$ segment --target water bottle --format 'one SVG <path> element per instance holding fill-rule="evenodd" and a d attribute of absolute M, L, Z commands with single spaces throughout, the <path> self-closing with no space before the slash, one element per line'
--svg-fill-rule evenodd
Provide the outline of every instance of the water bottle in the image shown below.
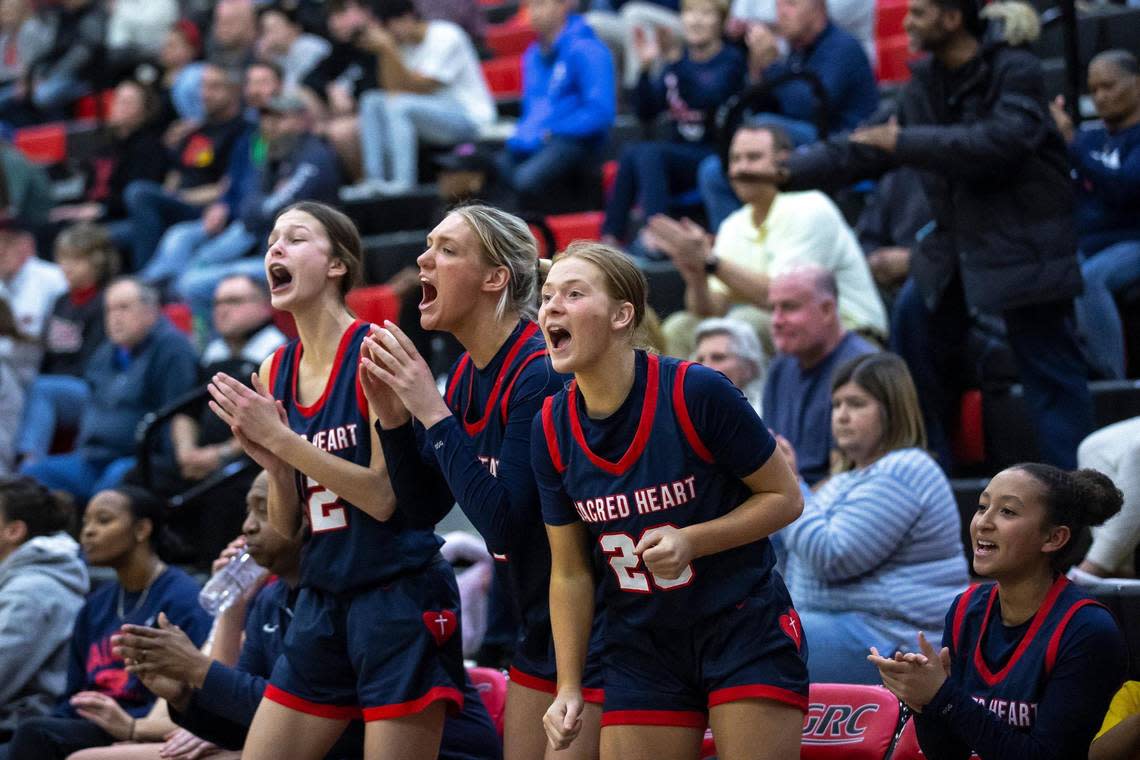
<path fill-rule="evenodd" d="M 243 549 L 240 553 L 232 558 L 229 563 L 212 576 L 199 593 L 199 602 L 203 609 L 215 616 L 226 610 L 246 592 L 255 585 L 266 571 L 254 561 L 248 550 Z"/>

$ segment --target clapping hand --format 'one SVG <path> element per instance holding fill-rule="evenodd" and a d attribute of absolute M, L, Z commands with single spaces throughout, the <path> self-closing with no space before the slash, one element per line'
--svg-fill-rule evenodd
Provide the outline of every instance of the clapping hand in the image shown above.
<path fill-rule="evenodd" d="M 916 713 L 921 713 L 924 707 L 933 699 L 949 676 L 951 666 L 949 649 L 944 647 L 937 652 L 920 631 L 918 638 L 920 653 L 906 653 L 896 652 L 893 658 L 882 657 L 876 648 L 871 647 L 868 660 L 878 668 L 885 686 Z"/>
<path fill-rule="evenodd" d="M 362 347 L 362 367 L 373 378 L 380 381 L 396 394 L 403 407 L 427 428 L 452 414 L 438 391 L 431 370 L 410 339 L 392 322 L 386 320 L 383 327 L 373 326 Z M 381 424 L 386 428 L 390 427 L 382 420 Z"/>

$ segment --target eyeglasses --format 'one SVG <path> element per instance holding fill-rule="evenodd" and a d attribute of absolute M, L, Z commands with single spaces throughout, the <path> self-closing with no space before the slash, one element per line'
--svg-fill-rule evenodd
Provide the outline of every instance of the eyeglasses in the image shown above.
<path fill-rule="evenodd" d="M 225 306 L 239 306 L 248 303 L 258 302 L 260 299 L 253 296 L 246 296 L 244 297 L 235 296 L 229 297 L 215 298 L 212 304 L 214 308 Z"/>

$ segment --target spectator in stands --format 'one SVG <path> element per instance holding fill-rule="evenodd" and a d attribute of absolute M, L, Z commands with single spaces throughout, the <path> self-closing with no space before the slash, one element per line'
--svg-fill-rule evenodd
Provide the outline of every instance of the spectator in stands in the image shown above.
<path fill-rule="evenodd" d="M 106 340 L 98 347 L 87 364 L 86 377 L 92 392 L 90 402 L 83 408 L 75 452 L 47 456 L 20 469 L 51 488 L 64 490 L 83 502 L 95 492 L 118 484 L 135 463 L 135 433 L 139 422 L 146 413 L 158 410 L 187 391 L 195 383 L 197 360 L 189 341 L 161 315 L 157 292 L 134 278 L 122 277 L 112 282 L 104 296 Z M 164 438 L 156 455 L 170 455 L 170 441 Z"/>
<path fill-rule="evenodd" d="M 625 90 L 635 87 L 640 73 L 640 65 L 636 51 L 638 37 L 652 37 L 661 39 L 672 51 L 683 35 L 683 24 L 679 15 L 680 3 L 675 0 L 611 0 L 605 4 L 594 2 L 585 19 L 597 35 L 612 51 L 613 62 L 620 76 L 619 83 Z M 598 7 L 608 4 L 608 8 Z"/>
<path fill-rule="evenodd" d="M 412 0 L 382 0 L 376 9 L 378 24 L 369 25 L 359 42 L 379 57 L 381 89 L 365 93 L 360 100 L 360 134 L 365 180 L 342 195 L 348 199 L 404 192 L 416 184 L 418 148 L 421 143 L 446 147 L 476 139 L 480 129 L 494 122 L 497 113 L 472 43 L 460 27 L 448 21 L 421 19 Z"/>
<path fill-rule="evenodd" d="M 910 37 L 933 57 L 913 63 L 914 76 L 899 93 L 897 117 L 791 154 L 778 175 L 788 190 L 824 185 L 839 188 L 905 164 L 918 169 L 936 224 L 911 257 L 912 278 L 898 295 L 892 348 L 906 359 L 919 390 L 932 451 L 948 452 L 946 428 L 958 404 L 958 394 L 946 385 L 954 377 L 973 311 L 1002 314 L 1044 460 L 1065 467 L 1075 466 L 1077 445 L 1090 430 L 1093 415 L 1085 362 L 1074 331 L 1072 300 L 1082 287 L 1073 222 L 1073 200 L 1063 142 L 1048 113 L 1040 62 L 1032 53 L 999 40 L 983 42 L 985 28 L 973 0 L 912 0 L 905 22 Z"/>
<path fill-rule="evenodd" d="M 416 4 L 416 8 L 420 16 L 426 20 L 442 20 L 451 22 L 461 27 L 476 46 L 480 45 L 484 38 L 486 27 L 486 19 L 481 3 L 477 0 L 419 0 Z"/>
<path fill-rule="evenodd" d="M 155 58 L 164 42 L 164 35 L 179 18 L 179 5 L 177 0 L 116 0 L 109 4 L 109 15 L 106 34 L 107 62 L 111 72 L 124 72 L 138 63 Z"/>
<path fill-rule="evenodd" d="M 213 21 L 205 47 L 206 59 L 210 62 L 223 68 L 241 71 L 255 59 L 255 48 L 258 30 L 257 20 L 252 0 L 219 0 L 214 8 Z"/>
<path fill-rule="evenodd" d="M 532 25 L 540 38 L 527 49 L 523 59 L 522 114 L 514 134 L 497 158 L 499 180 L 518 196 L 519 206 L 532 209 L 546 206 L 552 190 L 574 178 L 590 174 L 590 169 L 598 165 L 598 153 L 606 141 L 616 115 L 615 91 L 610 53 L 580 16 L 571 12 L 571 0 L 529 0 L 528 7 Z"/>
<path fill-rule="evenodd" d="M 1082 441 L 1078 449 L 1079 467 L 1096 469 L 1107 474 L 1122 491 L 1124 502 L 1121 511 L 1092 532 L 1093 540 L 1087 554 L 1079 566 L 1081 570 L 1102 577 L 1136 577 L 1134 557 L 1140 541 L 1140 417 L 1135 417 L 1098 430 Z"/>
<path fill-rule="evenodd" d="M 695 190 L 697 167 L 702 159 L 712 154 L 716 147 L 715 115 L 718 108 L 742 87 L 745 71 L 745 59 L 737 47 L 724 45 L 722 40 L 727 0 L 683 0 L 681 18 L 684 34 L 684 48 L 679 60 L 670 60 L 655 35 L 635 34 L 633 50 L 640 72 L 632 103 L 642 122 L 651 123 L 664 112 L 670 126 L 670 139 L 626 144 L 621 155 L 616 180 L 606 207 L 606 215 L 602 230 L 604 242 L 617 245 L 627 240 L 630 213 L 636 201 L 644 219 L 669 211 L 671 197 Z"/>
<path fill-rule="evenodd" d="M 1089 748 L 1088 760 L 1132 760 L 1140 751 L 1140 681 L 1128 680 L 1121 687 L 1112 700 L 1100 729 Z"/>
<path fill-rule="evenodd" d="M 283 74 L 281 68 L 273 62 L 259 61 L 251 64 L 245 70 L 243 90 L 243 103 L 245 107 L 247 120 L 254 124 L 259 121 L 262 110 L 268 107 L 270 100 L 283 92 L 284 86 Z"/>
<path fill-rule="evenodd" d="M 0 4 L 0 109 L 21 95 L 24 90 L 28 64 L 40 55 L 49 33 L 32 9 L 28 0 L 3 0 Z"/>
<path fill-rule="evenodd" d="M 740 127 L 732 139 L 729 156 L 731 177 L 737 193 L 748 203 L 723 222 L 712 245 L 703 230 L 689 220 L 678 222 L 661 215 L 649 220 L 647 243 L 668 255 L 685 279 L 685 310 L 669 316 L 664 325 L 670 355 L 687 356 L 692 352 L 692 337 L 696 324 L 705 317 L 728 315 L 751 323 L 765 343 L 770 342 L 770 314 L 769 281 L 773 274 L 794 267 L 812 263 L 830 272 L 839 284 L 839 319 L 847 328 L 864 330 L 882 339 L 887 333 L 886 314 L 857 241 L 833 202 L 822 193 L 783 193 L 763 176 L 791 149 L 786 134 L 778 127 L 767 125 Z"/>
<path fill-rule="evenodd" d="M 1061 96 L 1052 106 L 1052 113 L 1069 146 L 1069 157 L 1073 166 L 1077 200 L 1076 224 L 1085 292 L 1077 301 L 1077 310 L 1092 365 L 1103 377 L 1120 379 L 1125 376 L 1124 336 L 1121 320 L 1113 296 L 1140 282 L 1140 71 L 1135 54 L 1124 50 L 1107 50 L 1093 58 L 1088 67 L 1088 85 L 1102 125 L 1076 130 L 1065 111 Z"/>
<path fill-rule="evenodd" d="M 919 236 L 929 234 L 932 216 L 918 173 L 910 167 L 901 167 L 885 174 L 877 183 L 873 192 L 869 194 L 854 229 L 880 291 L 892 300 L 909 275 L 911 254 Z"/>
<path fill-rule="evenodd" d="M 876 40 L 876 3 L 872 0 L 832 0 L 827 3 L 828 16 L 838 27 L 854 36 L 860 44 L 873 68 L 877 59 Z M 732 39 L 746 39 L 751 25 L 764 24 L 769 31 L 778 33 L 778 17 L 776 0 L 733 0 L 727 30 Z"/>
<path fill-rule="evenodd" d="M 949 483 L 939 466 L 924 450 L 925 436 L 917 395 L 904 362 L 892 353 L 875 353 L 854 358 L 836 369 L 831 380 L 831 430 L 840 462 L 836 473 L 814 493 L 805 487 L 805 510 L 798 520 L 780 532 L 786 554 L 785 575 L 810 646 L 808 664 L 812 681 L 879 684 L 879 672 L 864 656 L 870 645 L 889 652 L 905 650 L 919 629 L 935 640 L 941 636 L 944 611 L 970 581 L 960 539 L 961 525 L 957 504 Z"/>
<path fill-rule="evenodd" d="M 67 290 L 67 281 L 61 267 L 36 257 L 34 236 L 20 217 L 0 218 L 0 299 L 7 301 L 15 321 L 15 330 L 27 340 L 18 341 L 8 338 L 0 338 L 0 357 L 8 361 L 24 386 L 29 385 L 39 370 L 43 355 L 42 341 L 51 311 L 56 299 Z"/>
<path fill-rule="evenodd" d="M 91 396 L 91 390 L 84 377 L 90 358 L 104 340 L 104 290 L 117 271 L 117 254 L 107 232 L 102 228 L 85 222 L 65 229 L 55 240 L 55 258 L 67 279 L 68 291 L 57 298 L 47 323 L 43 341 L 45 353 L 39 374 L 29 387 L 22 422 L 19 428 L 17 453 L 26 464 L 48 455 L 57 428 L 75 429 Z"/>
<path fill-rule="evenodd" d="M 0 299 L 0 477 L 10 474 L 15 464 L 16 454 L 16 439 L 19 421 L 22 415 L 25 401 L 25 388 L 12 364 L 11 357 L 11 348 L 4 352 L 2 345 L 18 347 L 22 343 L 31 341 L 19 331 L 11 309 L 7 301 Z"/>
<path fill-rule="evenodd" d="M 282 5 L 270 5 L 262 10 L 259 17 L 260 35 L 257 41 L 257 50 L 260 57 L 273 63 L 281 69 L 284 90 L 291 91 L 330 53 L 331 45 L 327 40 L 314 34 L 305 33 L 298 21 L 295 13 Z"/>
<path fill-rule="evenodd" d="M 49 178 L 44 168 L 33 163 L 20 151 L 5 141 L 0 141 L 0 169 L 2 173 L 0 180 L 0 219 L 6 216 L 18 219 L 22 225 L 30 230 L 47 221 L 54 202 Z"/>
<path fill-rule="evenodd" d="M 784 128 L 797 146 L 818 140 L 821 125 L 829 131 L 850 130 L 873 114 L 879 105 L 879 94 L 869 62 L 857 40 L 829 20 L 826 0 L 777 0 L 778 32 L 789 45 L 788 55 L 781 57 L 777 36 L 762 23 L 749 26 L 746 40 L 750 75 L 754 84 L 772 87 L 760 103 L 761 113 L 747 118 L 753 124 L 776 124 Z M 713 155 L 703 161 L 697 175 L 711 228 L 715 229 L 743 200 L 735 197 L 719 156 Z M 823 101 L 817 96 L 812 86 L 813 81 L 822 89 Z"/>
<path fill-rule="evenodd" d="M 240 75 L 209 63 L 202 72 L 202 96 L 206 111 L 206 121 L 196 128 L 192 127 L 175 143 L 176 168 L 164 185 L 142 180 L 133 182 L 126 188 L 125 199 L 129 213 L 133 268 L 140 271 L 150 261 L 163 234 L 170 225 L 199 217 L 208 234 L 215 235 L 223 229 L 229 217 L 229 209 L 220 200 L 231 184 L 228 179 L 244 171 L 242 165 L 249 157 L 248 141 L 251 127 L 242 114 L 240 94 Z"/>
<path fill-rule="evenodd" d="M 79 203 L 58 206 L 52 210 L 51 219 L 58 222 L 100 222 L 106 224 L 117 246 L 124 250 L 130 246 L 130 224 L 126 222 L 127 210 L 123 197 L 127 187 L 132 181 L 141 180 L 157 183 L 163 181 L 170 165 L 169 157 L 162 143 L 156 120 L 159 106 L 155 94 L 146 86 L 134 80 L 125 80 L 116 87 L 107 122 L 110 138 L 109 143 L 92 157 L 86 201 Z"/>
<path fill-rule="evenodd" d="M 114 569 L 117 580 L 101 585 L 88 599 L 76 619 L 70 646 L 67 684 L 63 700 L 52 716 L 21 720 L 10 743 L 0 749 L 0 758 L 16 760 L 27 758 L 62 758 L 82 748 L 109 745 L 116 740 L 161 738 L 157 731 L 170 729 L 169 721 L 152 721 L 145 718 L 156 697 L 127 669 L 123 660 L 112 651 L 111 638 L 125 622 L 153 627 L 161 617 L 180 627 L 197 646 L 206 639 L 212 620 L 198 604 L 198 584 L 180 569 L 166 565 L 157 553 L 165 503 L 143 490 L 129 485 L 98 492 L 87 505 L 80 537 L 89 564 Z"/>
<path fill-rule="evenodd" d="M 28 478 L 7 478 L 0 480 L 0 742 L 7 742 L 21 719 L 50 713 L 65 690 L 68 666 L 67 647 L 75 620 L 89 587 L 87 569 L 79 555 L 79 546 L 68 534 L 74 520 L 74 506 L 63 495 L 55 494 Z"/>
<path fill-rule="evenodd" d="M 174 285 L 175 292 L 189 303 L 196 317 L 209 324 L 212 298 L 217 284 L 227 275 L 240 273 L 264 278 L 264 264 L 261 255 L 247 257 L 267 239 L 276 216 L 285 207 L 304 199 L 328 203 L 334 202 L 341 182 L 339 167 L 333 150 L 321 138 L 311 133 L 305 103 L 296 95 L 281 95 L 271 100 L 261 116 L 260 132 L 265 144 L 264 164 L 255 172 L 245 196 L 228 195 L 227 200 L 237 211 L 236 217 L 220 235 L 207 242 L 188 233 L 182 242 L 181 252 L 166 260 L 180 273 Z M 163 253 L 169 251 L 164 240 Z M 191 238 L 189 248 L 185 238 Z"/>
<path fill-rule="evenodd" d="M 789 442 L 796 455 L 798 472 L 807 483 L 813 486 L 830 473 L 833 444 L 831 417 L 832 400 L 831 391 L 832 376 L 837 368 L 850 360 L 877 350 L 873 344 L 842 326 L 838 314 L 838 291 L 834 275 L 816 267 L 803 267 L 774 277 L 769 287 L 769 299 L 772 309 L 772 333 L 778 353 L 770 364 L 764 388 L 763 405 L 770 428 Z"/>
<path fill-rule="evenodd" d="M 879 669 L 885 686 L 912 709 L 919 746 L 931 758 L 967 758 L 973 753 L 982 758 L 1084 758 L 1113 697 L 1128 670 L 1127 643 L 1111 613 L 1062 576 L 1089 525 L 1103 522 L 1120 508 L 1120 494 L 1106 476 L 1093 470 L 1066 472 L 1045 464 L 1029 463 L 1008 468 L 994 477 L 983 491 L 970 527 L 975 572 L 997 582 L 972 586 L 955 600 L 946 615 L 940 652 L 920 632 L 918 652 L 881 655 L 872 647 L 870 659 Z"/>
<path fill-rule="evenodd" d="M 317 117 L 317 128 L 332 144 L 351 178 L 358 179 L 362 171 L 361 144 L 357 110 L 359 99 L 365 92 L 379 88 L 379 58 L 363 46 L 367 28 L 378 23 L 370 10 L 359 0 L 328 0 L 328 26 L 332 47 L 330 54 L 313 70 L 303 83 L 306 96 Z"/>
<path fill-rule="evenodd" d="M 203 655 L 183 632 L 164 622 L 156 628 L 132 623 L 113 639 L 114 652 L 129 662 L 128 669 L 169 702 L 172 716 L 181 725 L 223 747 L 241 748 L 275 662 L 281 654 L 297 596 L 301 535 L 282 536 L 270 526 L 267 509 L 268 479 L 261 474 L 249 490 L 242 538 L 232 542 L 215 563 L 216 571 L 244 546 L 255 560 L 278 578 L 250 589 L 218 617 L 210 656 Z M 501 756 L 501 745 L 477 691 L 467 684 L 462 712 L 445 720 L 439 760 L 495 760 Z M 354 720 L 326 756 L 330 758 L 363 756 L 363 723 Z"/>
<path fill-rule="evenodd" d="M 722 373 L 742 392 L 757 411 L 761 413 L 761 400 L 768 359 L 753 328 L 748 323 L 728 318 L 708 318 L 699 323 L 695 332 L 695 349 L 692 359 Z"/>
<path fill-rule="evenodd" d="M 94 84 L 102 74 L 107 17 L 103 4 L 94 0 L 62 0 L 57 4 L 45 5 L 40 17 L 48 31 L 45 44 L 36 59 L 28 63 L 25 85 L 15 98 L 0 109 L 0 119 L 17 125 L 43 120 L 66 118 L 68 106 L 93 90 Z"/>
<path fill-rule="evenodd" d="M 201 32 L 194 23 L 185 18 L 174 23 L 166 33 L 159 55 L 161 74 L 157 82 L 162 96 L 157 121 L 160 126 L 164 127 L 177 119 L 200 120 L 205 117 L 201 96 L 201 75 L 205 65 L 199 60 L 202 50 Z"/>

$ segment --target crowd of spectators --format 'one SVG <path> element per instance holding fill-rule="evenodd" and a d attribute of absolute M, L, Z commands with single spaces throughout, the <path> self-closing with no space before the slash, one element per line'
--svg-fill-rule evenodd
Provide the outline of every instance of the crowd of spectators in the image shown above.
<path fill-rule="evenodd" d="M 202 567 L 242 530 L 256 536 L 264 522 L 255 487 L 247 518 L 243 505 L 255 472 L 199 392 L 216 371 L 244 377 L 287 339 L 270 306 L 261 252 L 276 215 L 297 200 L 368 205 L 422 191 L 434 174 L 433 157 L 478 154 L 484 194 L 535 219 L 559 201 L 593 197 L 607 154 L 616 158 L 598 237 L 628 250 L 649 271 L 669 270 L 680 283 L 681 303 L 661 317 L 661 350 L 723 371 L 761 413 L 803 481 L 805 515 L 777 537 L 782 565 L 810 641 L 813 680 L 877 683 L 879 672 L 859 657 L 870 643 L 887 653 L 912 646 L 915 631 L 939 638 L 949 603 L 966 585 L 952 443 L 969 356 L 967 335 L 983 319 L 995 324 L 1023 389 L 1032 450 L 1059 468 L 1092 467 L 1108 474 L 1124 494 L 1124 508 L 1094 532 L 1079 571 L 1098 576 L 1135 576 L 1140 530 L 1140 417 L 1094 431 L 1089 380 L 1127 377 L 1126 328 L 1117 304 L 1140 284 L 1140 70 L 1133 52 L 1104 50 L 1087 66 L 1087 90 L 1098 120 L 1083 124 L 1045 92 L 1040 61 L 1025 45 L 1010 44 L 965 0 L 911 0 L 905 25 L 917 53 L 911 80 L 889 98 L 875 83 L 874 0 L 592 0 L 527 0 L 514 23 L 529 25 L 536 38 L 522 55 L 518 118 L 504 129 L 480 59 L 488 56 L 485 17 L 477 0 L 331 0 L 315 2 L 104 0 L 0 0 L 0 121 L 12 128 L 71 118 L 77 99 L 107 91 L 102 138 L 78 168 L 83 190 L 55 203 L 52 177 L 5 140 L 0 149 L 0 479 L 0 660 L 21 659 L 21 671 L 0 668 L 0 758 L 79 749 L 123 739 L 158 741 L 180 724 L 216 749 L 240 747 L 247 708 L 197 702 L 228 687 L 254 690 L 268 669 L 237 644 L 244 622 L 277 619 L 288 595 L 296 545 L 261 545 L 282 581 L 236 610 L 204 684 L 174 669 L 164 681 L 127 677 L 111 648 L 112 619 L 154 625 L 159 603 L 195 647 L 206 635 L 191 580 L 162 560 L 176 558 Z M 82 605 L 89 576 L 69 529 L 65 496 L 79 506 L 86 563 L 117 574 Z M 17 642 L 4 616 L 35 607 L 49 635 Z M 214 489 L 208 505 L 173 514 L 160 501 L 202 487 Z M 166 413 L 140 460 L 140 424 Z M 639 136 L 614 144 L 620 118 L 640 122 Z M 218 709 L 235 724 L 211 730 Z M 170 705 L 151 712 L 159 691 Z"/>

